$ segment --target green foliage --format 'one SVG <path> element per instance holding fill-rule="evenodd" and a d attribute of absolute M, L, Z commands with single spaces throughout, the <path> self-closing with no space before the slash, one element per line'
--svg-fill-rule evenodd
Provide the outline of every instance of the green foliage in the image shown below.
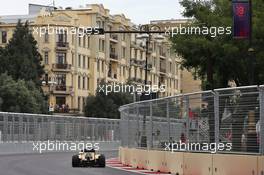
<path fill-rule="evenodd" d="M 119 93 L 111 92 L 106 95 L 104 92 L 99 92 L 99 90 L 97 90 L 96 96 L 89 96 L 87 99 L 85 109 L 85 116 L 89 117 L 100 118 L 106 118 L 119 119 L 120 117 L 118 109 L 120 106 L 133 102 L 133 99 L 131 94 L 127 93 L 117 92 Z M 105 85 L 104 83 L 100 85 Z"/>
<path fill-rule="evenodd" d="M 26 81 L 33 81 L 36 85 L 40 87 L 41 83 L 39 82 L 41 77 L 44 72 L 41 63 L 42 58 L 40 54 L 37 49 L 37 42 L 31 33 L 27 21 L 24 25 L 19 21 L 13 34 L 13 36 L 5 48 L 0 49 L 0 58 L 1 62 L 0 67 L 0 73 L 4 73 L 6 72 L 13 77 L 14 80 L 22 79 Z"/>
<path fill-rule="evenodd" d="M 0 111 L 11 112 L 38 113 L 47 113 L 47 103 L 42 91 L 41 86 L 40 79 L 43 73 L 44 73 L 43 68 L 41 65 L 41 56 L 37 49 L 37 43 L 30 31 L 27 21 L 24 25 L 19 21 L 13 34 L 13 36 L 5 48 L 0 48 Z"/>
<path fill-rule="evenodd" d="M 264 57 L 264 26 L 262 25 L 264 22 L 264 4 L 261 0 L 253 1 L 253 34 L 251 47 L 253 47 L 255 51 L 253 55 L 248 52 L 249 46 L 249 40 L 236 40 L 232 38 L 232 35 L 220 35 L 213 37 L 206 35 L 177 35 L 172 38 L 173 44 L 175 51 L 183 57 L 183 67 L 184 67 L 190 70 L 194 70 L 204 82 L 204 89 L 210 89 L 222 87 L 228 87 L 228 80 L 234 80 L 238 86 L 253 84 L 260 84 L 264 82 L 264 69 L 261 68 L 264 66 L 263 55 Z M 191 26 L 210 27 L 232 27 L 232 12 L 231 1 L 227 0 L 214 0 L 204 1 L 182 0 L 181 5 L 185 8 L 183 15 L 194 20 Z M 254 80 L 251 79 L 251 73 L 254 73 Z"/>
<path fill-rule="evenodd" d="M 16 81 L 11 78 L 13 77 L 6 75 L 8 74 L 1 74 L 0 77 L 0 98 L 2 102 L 0 104 L 2 111 L 7 112 L 11 112 L 32 113 L 44 113 L 47 109 L 47 105 L 43 102 L 45 101 L 41 93 L 35 86 L 33 82 L 25 82 L 24 80 L 20 80 Z"/>

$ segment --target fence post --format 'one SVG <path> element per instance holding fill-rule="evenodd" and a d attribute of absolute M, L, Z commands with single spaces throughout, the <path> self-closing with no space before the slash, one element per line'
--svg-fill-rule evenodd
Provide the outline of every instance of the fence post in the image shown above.
<path fill-rule="evenodd" d="M 214 94 L 214 116 L 215 132 L 215 142 L 217 146 L 219 143 L 219 92 L 215 91 Z"/>
<path fill-rule="evenodd" d="M 168 124 L 168 140 L 171 141 L 171 128 L 170 124 L 171 126 L 169 111 L 169 99 L 167 99 L 166 104 L 166 110 L 167 108 L 166 112 Z"/>
<path fill-rule="evenodd" d="M 185 105 L 185 109 L 184 113 L 185 111 L 185 116 L 184 116 L 186 119 L 186 141 L 189 142 L 190 140 L 190 136 L 189 138 L 190 132 L 189 134 L 190 129 L 190 125 L 189 112 L 189 98 L 188 96 L 184 96 Z"/>
<path fill-rule="evenodd" d="M 152 150 L 153 146 L 153 106 L 151 105 L 153 105 L 151 101 L 150 104 L 150 126 L 151 130 L 150 141 L 150 147 Z"/>
<path fill-rule="evenodd" d="M 134 105 L 136 106 L 136 111 L 137 125 L 137 147 L 140 147 L 140 133 L 141 135 L 140 130 L 140 124 L 139 109 L 139 105 L 138 104 Z"/>
<path fill-rule="evenodd" d="M 260 151 L 261 154 L 264 155 L 264 86 L 260 86 L 259 93 L 260 113 L 259 128 L 260 130 L 259 135 Z"/>

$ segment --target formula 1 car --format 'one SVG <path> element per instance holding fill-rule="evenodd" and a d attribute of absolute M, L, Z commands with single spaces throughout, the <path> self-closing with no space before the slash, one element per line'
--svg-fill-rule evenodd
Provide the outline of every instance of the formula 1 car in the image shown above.
<path fill-rule="evenodd" d="M 93 150 L 82 150 L 79 154 L 75 155 L 72 156 L 72 167 L 105 167 L 106 162 L 105 160 L 105 156 L 102 154 L 97 154 L 95 150 L 91 149 Z"/>

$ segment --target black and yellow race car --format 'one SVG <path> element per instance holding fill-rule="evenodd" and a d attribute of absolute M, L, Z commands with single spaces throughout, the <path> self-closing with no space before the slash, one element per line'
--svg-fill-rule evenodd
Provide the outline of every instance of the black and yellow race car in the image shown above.
<path fill-rule="evenodd" d="M 82 150 L 79 154 L 75 155 L 72 156 L 72 167 L 105 167 L 106 164 L 105 157 L 103 154 L 97 154 L 95 150 L 93 149 L 91 150 Z"/>

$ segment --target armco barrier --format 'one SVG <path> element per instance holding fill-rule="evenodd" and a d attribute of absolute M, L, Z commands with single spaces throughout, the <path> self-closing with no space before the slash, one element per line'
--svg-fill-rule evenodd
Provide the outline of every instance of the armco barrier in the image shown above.
<path fill-rule="evenodd" d="M 215 154 L 217 155 L 213 155 L 213 174 L 216 175 L 257 175 L 258 169 L 258 156 L 250 155 L 243 155 L 225 154 Z"/>
<path fill-rule="evenodd" d="M 130 165 L 135 168 L 152 170 L 153 171 L 157 171 L 174 174 L 175 175 L 264 175 L 264 156 L 250 155 L 224 154 L 197 153 L 175 152 L 170 152 L 150 150 L 138 149 L 120 148 L 120 159 L 122 163 L 126 165 Z"/>
<path fill-rule="evenodd" d="M 35 153 L 37 154 L 41 152 L 35 148 L 34 150 L 34 147 L 33 142 L 26 142 L 22 143 L 0 143 L 0 155 L 13 154 L 20 154 Z M 119 145 L 120 147 L 120 142 L 118 141 L 110 141 L 102 142 L 104 141 L 101 141 L 97 142 L 83 142 L 86 143 L 90 143 L 94 145 L 94 143 L 99 143 L 100 152 L 101 151 L 105 151 L 118 150 Z M 56 149 L 58 150 L 50 150 L 44 151 L 41 153 L 52 152 L 72 152 L 68 150 L 59 149 L 61 150 Z M 78 144 L 80 142 L 69 142 Z M 63 141 L 62 143 L 64 143 Z M 62 146 L 61 148 L 63 148 Z"/>

